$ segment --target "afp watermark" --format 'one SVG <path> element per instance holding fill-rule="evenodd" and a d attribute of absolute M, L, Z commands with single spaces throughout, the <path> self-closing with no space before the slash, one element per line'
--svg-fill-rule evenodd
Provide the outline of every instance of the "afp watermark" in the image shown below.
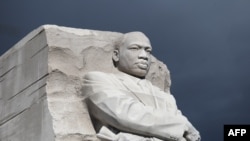
<path fill-rule="evenodd" d="M 250 124 L 248 125 L 224 125 L 224 141 L 232 141 L 230 140 L 237 141 L 250 141 Z"/>

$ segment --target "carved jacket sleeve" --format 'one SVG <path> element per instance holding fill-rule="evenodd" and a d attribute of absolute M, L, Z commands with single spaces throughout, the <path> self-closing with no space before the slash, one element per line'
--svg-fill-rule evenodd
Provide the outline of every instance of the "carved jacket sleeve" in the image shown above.
<path fill-rule="evenodd" d="M 165 140 L 177 140 L 182 138 L 185 130 L 186 130 L 186 118 L 179 114 L 175 115 L 164 112 L 160 109 L 156 109 L 149 106 L 146 106 L 137 100 L 132 97 L 125 91 L 119 88 L 109 75 L 99 72 L 92 72 L 85 75 L 84 79 L 84 83 L 83 90 L 84 95 L 88 96 L 90 111 L 95 118 L 99 119 L 104 123 L 112 126 L 122 131 L 127 132 L 139 134 L 139 135 L 156 137 Z"/>

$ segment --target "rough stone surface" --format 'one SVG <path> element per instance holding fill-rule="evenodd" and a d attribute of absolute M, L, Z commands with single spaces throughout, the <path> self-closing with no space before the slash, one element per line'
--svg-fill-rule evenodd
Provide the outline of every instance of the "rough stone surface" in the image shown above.
<path fill-rule="evenodd" d="M 82 77 L 86 72 L 94 70 L 108 72 L 115 72 L 116 70 L 113 66 L 111 57 L 111 53 L 113 48 L 113 43 L 116 38 L 122 35 L 122 33 L 61 27 L 54 25 L 44 25 L 31 32 L 7 52 L 1 56 L 0 61 L 0 141 L 81 141 L 96 140 L 94 130 L 84 101 L 85 97 L 81 94 L 82 84 Z M 165 64 L 153 57 L 152 61 L 152 65 L 148 74 L 147 79 L 151 80 L 153 84 L 169 92 L 170 82 L 169 72 Z"/>

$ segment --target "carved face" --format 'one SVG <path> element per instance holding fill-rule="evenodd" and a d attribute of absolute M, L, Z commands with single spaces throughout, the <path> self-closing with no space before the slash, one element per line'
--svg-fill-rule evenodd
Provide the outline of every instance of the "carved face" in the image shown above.
<path fill-rule="evenodd" d="M 118 50 L 115 50 L 113 55 L 113 59 L 116 63 L 118 69 L 123 72 L 140 78 L 144 78 L 148 72 L 149 69 L 151 64 L 151 54 L 152 48 L 149 40 L 143 33 L 139 32 L 132 32 L 125 34 L 125 36 L 123 42 L 121 46 Z"/>

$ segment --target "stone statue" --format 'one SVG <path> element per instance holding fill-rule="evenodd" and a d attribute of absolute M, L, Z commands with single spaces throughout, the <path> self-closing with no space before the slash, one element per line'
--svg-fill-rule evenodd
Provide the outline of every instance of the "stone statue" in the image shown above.
<path fill-rule="evenodd" d="M 107 73 L 94 71 L 87 73 L 84 77 L 83 93 L 88 96 L 87 103 L 92 121 L 95 127 L 99 139 L 103 141 L 185 141 L 200 141 L 200 137 L 199 133 L 177 107 L 175 99 L 172 94 L 166 92 L 155 86 L 149 81 L 145 79 L 151 64 L 151 54 L 152 48 L 149 40 L 142 32 L 131 32 L 123 35 L 116 43 L 112 57 L 114 65 L 118 71 L 117 73 Z"/>

